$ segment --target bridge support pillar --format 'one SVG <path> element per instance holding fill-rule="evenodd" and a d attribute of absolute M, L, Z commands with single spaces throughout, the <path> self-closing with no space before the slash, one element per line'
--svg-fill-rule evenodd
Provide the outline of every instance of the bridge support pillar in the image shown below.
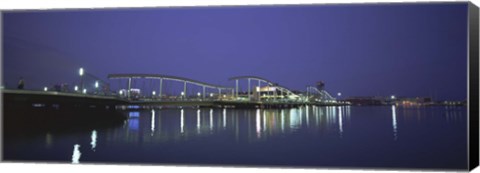
<path fill-rule="evenodd" d="M 202 97 L 204 101 L 205 99 L 206 91 L 205 93 L 206 89 L 204 85 L 203 87 L 203 93 Z"/>
<path fill-rule="evenodd" d="M 236 95 L 235 95 L 238 99 L 238 88 L 239 90 L 238 85 L 238 80 L 239 79 L 235 80 L 236 84 L 236 88 L 235 89 Z"/>
<path fill-rule="evenodd" d="M 162 97 L 162 92 L 163 80 L 164 79 L 160 78 L 160 83 L 159 94 L 159 98 L 161 101 Z"/>
<path fill-rule="evenodd" d="M 219 87 L 218 92 L 218 98 L 221 99 L 222 98 L 221 93 L 221 89 Z"/>
<path fill-rule="evenodd" d="M 131 90 L 131 86 L 132 78 L 128 78 L 128 83 L 127 94 L 127 98 L 131 98 L 130 97 L 131 93 L 130 95 Z"/>
<path fill-rule="evenodd" d="M 188 82 L 184 81 L 184 88 L 183 93 L 184 93 L 183 97 L 185 97 L 182 99 L 186 99 L 187 97 L 187 92 L 186 94 L 187 87 L 187 83 Z"/>
<path fill-rule="evenodd" d="M 248 100 L 251 101 L 251 96 L 250 91 L 251 93 L 250 84 L 251 80 L 249 77 L 248 82 L 248 87 L 247 85 L 248 89 Z"/>

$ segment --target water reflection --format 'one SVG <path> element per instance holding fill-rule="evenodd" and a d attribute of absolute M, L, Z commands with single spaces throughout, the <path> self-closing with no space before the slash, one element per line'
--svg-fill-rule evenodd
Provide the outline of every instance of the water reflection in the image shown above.
<path fill-rule="evenodd" d="M 201 110 L 199 108 L 197 111 L 197 133 L 200 133 L 200 126 L 201 125 L 200 122 L 201 124 L 200 120 L 201 122 L 200 118 L 201 114 Z"/>
<path fill-rule="evenodd" d="M 213 109 L 210 109 L 210 118 L 209 116 L 210 120 L 210 131 L 213 131 Z"/>
<path fill-rule="evenodd" d="M 393 130 L 394 140 L 397 140 L 397 121 L 396 110 L 396 106 L 394 105 L 393 104 L 391 108 L 392 112 L 392 124 Z"/>
<path fill-rule="evenodd" d="M 180 125 L 180 129 L 181 127 L 180 131 L 183 135 L 184 131 L 184 109 L 181 109 Z"/>
<path fill-rule="evenodd" d="M 224 108 L 223 111 L 223 127 L 225 130 L 226 126 L 227 119 L 226 114 L 226 108 Z"/>
<path fill-rule="evenodd" d="M 151 111 L 152 116 L 151 114 L 151 136 L 153 136 L 155 129 L 155 111 L 153 108 Z"/>
<path fill-rule="evenodd" d="M 233 138 L 237 141 L 263 141 L 279 135 L 302 133 L 307 133 L 327 135 L 334 135 L 338 138 L 345 138 L 345 135 L 355 133 L 354 131 L 350 131 L 351 125 L 351 106 L 306 106 L 297 108 L 285 109 L 228 109 L 203 108 L 195 109 L 186 108 L 180 109 L 158 109 L 144 112 L 140 112 L 139 118 L 130 118 L 128 121 L 128 126 L 122 127 L 127 133 L 114 136 L 118 138 L 126 136 L 122 138 L 133 143 L 154 143 L 172 141 L 190 140 L 198 137 L 222 134 Z M 418 121 L 424 119 L 434 118 L 439 115 L 444 116 L 450 121 L 454 121 L 454 117 L 463 114 L 456 109 L 450 108 L 445 113 L 442 106 L 438 115 L 435 111 L 430 115 L 430 108 L 416 108 L 416 109 L 393 106 L 389 107 L 378 107 L 372 108 L 364 107 L 356 108 L 356 110 L 365 110 L 357 120 L 368 122 L 375 117 L 366 112 L 373 110 L 377 111 L 381 110 L 382 114 L 374 113 L 377 116 L 388 114 L 391 119 L 376 119 L 371 128 L 378 128 L 382 130 L 381 123 L 388 124 L 394 140 L 398 140 L 399 127 L 399 118 L 402 124 L 407 123 L 403 121 L 410 119 Z M 151 135 L 154 131 L 156 135 Z M 417 116 L 421 116 L 420 120 Z M 149 123 L 141 123 L 145 121 Z M 162 133 L 158 132 L 162 129 Z"/>
<path fill-rule="evenodd" d="M 338 118 L 339 116 L 339 132 L 341 138 L 343 134 L 343 128 L 342 113 L 342 108 L 340 107 L 338 107 L 339 113 Z"/>
<path fill-rule="evenodd" d="M 75 164 L 81 163 L 79 161 L 79 160 L 81 156 L 81 152 L 79 150 L 80 146 L 79 144 L 75 144 L 74 147 L 72 158 L 72 163 Z"/>
<path fill-rule="evenodd" d="M 256 130 L 257 138 L 260 138 L 261 136 L 261 125 L 259 124 L 261 124 L 260 120 L 261 122 L 260 117 L 260 109 L 257 109 L 256 112 Z"/>
<path fill-rule="evenodd" d="M 92 151 L 95 151 L 97 138 L 97 131 L 95 130 L 93 130 L 91 136 L 91 147 Z"/>

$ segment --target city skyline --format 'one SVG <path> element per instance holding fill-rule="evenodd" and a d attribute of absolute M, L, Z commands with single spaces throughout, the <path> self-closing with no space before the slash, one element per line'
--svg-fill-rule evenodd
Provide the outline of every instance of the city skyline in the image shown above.
<path fill-rule="evenodd" d="M 62 82 L 79 83 L 78 68 L 82 67 L 104 80 L 109 73 L 145 73 L 175 75 L 220 85 L 233 86 L 233 82 L 227 79 L 232 76 L 249 75 L 261 76 L 294 90 L 305 90 L 305 85 L 314 85 L 316 81 L 324 81 L 330 93 L 341 92 L 343 96 L 395 95 L 408 97 L 427 96 L 443 99 L 460 100 L 466 99 L 467 89 L 467 3 L 444 3 L 440 4 L 360 5 L 347 5 L 207 7 L 131 9 L 78 10 L 6 12 L 3 19 L 3 65 L 4 83 L 13 88 L 20 77 L 24 77 L 27 83 L 26 88 L 37 88 Z"/>

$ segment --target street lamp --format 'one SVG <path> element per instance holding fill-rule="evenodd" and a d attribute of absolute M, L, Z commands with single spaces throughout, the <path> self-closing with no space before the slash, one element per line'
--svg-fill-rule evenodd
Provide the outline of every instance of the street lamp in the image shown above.
<path fill-rule="evenodd" d="M 80 85 L 81 89 L 83 90 L 84 87 L 83 82 L 84 69 L 82 68 L 79 69 L 79 74 L 81 78 Z"/>
<path fill-rule="evenodd" d="M 83 89 L 83 94 L 86 94 L 87 93 L 87 89 Z"/>
<path fill-rule="evenodd" d="M 210 93 L 210 97 L 213 97 L 213 93 Z"/>
<path fill-rule="evenodd" d="M 48 87 L 44 87 L 44 91 L 48 91 Z"/>
<path fill-rule="evenodd" d="M 77 93 L 78 90 L 78 86 L 75 86 L 74 89 Z"/>
<path fill-rule="evenodd" d="M 98 88 L 99 86 L 99 82 L 97 81 L 95 81 L 95 88 Z"/>
<path fill-rule="evenodd" d="M 123 91 L 121 89 L 119 92 L 120 97 L 121 96 L 123 95 Z"/>
<path fill-rule="evenodd" d="M 392 96 L 390 97 L 392 100 L 396 98 L 394 95 L 390 95 Z"/>
<path fill-rule="evenodd" d="M 197 96 L 200 97 L 201 95 L 201 93 L 199 92 L 197 92 Z"/>
<path fill-rule="evenodd" d="M 84 72 L 84 70 L 85 69 L 81 68 L 79 70 L 79 75 L 82 76 L 83 76 Z"/>
<path fill-rule="evenodd" d="M 343 95 L 339 92 L 337 94 L 337 96 L 341 97 L 339 96 Z"/>
<path fill-rule="evenodd" d="M 185 93 L 182 91 L 181 94 L 181 98 L 184 98 Z"/>
<path fill-rule="evenodd" d="M 156 95 L 156 91 L 152 91 L 152 96 L 155 96 Z"/>

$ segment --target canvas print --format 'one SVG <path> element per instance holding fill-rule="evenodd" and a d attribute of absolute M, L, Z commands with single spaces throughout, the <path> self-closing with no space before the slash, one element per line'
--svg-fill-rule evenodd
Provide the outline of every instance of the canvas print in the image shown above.
<path fill-rule="evenodd" d="M 2 157 L 4 162 L 29 162 L 42 163 L 230 166 L 355 169 L 360 168 L 387 169 L 468 170 L 468 89 L 469 2 L 452 2 L 450 3 L 284 5 L 133 8 L 46 10 L 14 10 L 2 12 L 2 121 Z"/>

